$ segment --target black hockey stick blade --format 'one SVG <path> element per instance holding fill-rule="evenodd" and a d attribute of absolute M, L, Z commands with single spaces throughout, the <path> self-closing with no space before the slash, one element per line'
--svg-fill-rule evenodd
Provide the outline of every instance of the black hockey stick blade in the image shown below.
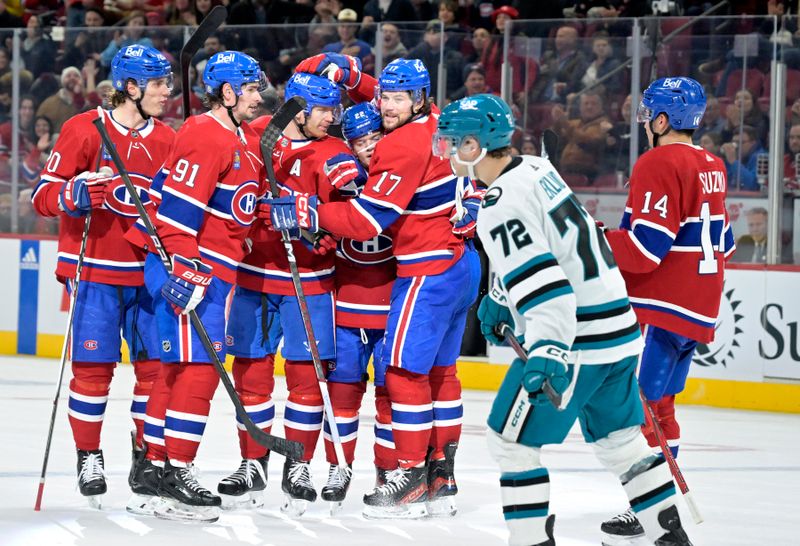
<path fill-rule="evenodd" d="M 265 166 L 267 171 L 268 179 L 273 197 L 277 197 L 279 192 L 272 162 L 272 158 L 273 148 L 280 138 L 283 131 L 294 118 L 299 113 L 306 107 L 306 100 L 298 95 L 285 102 L 273 116 L 264 131 L 260 139 L 260 149 Z"/>
<path fill-rule="evenodd" d="M 545 129 L 542 134 L 542 145 L 541 156 L 550 160 L 553 165 L 557 167 L 558 157 L 557 159 L 558 147 L 558 135 L 551 129 Z"/>
<path fill-rule="evenodd" d="M 190 106 L 191 82 L 189 82 L 189 66 L 192 59 L 202 46 L 207 38 L 216 31 L 219 27 L 227 18 L 227 10 L 223 5 L 217 5 L 206 16 L 192 34 L 182 48 L 180 52 L 180 62 L 182 91 L 183 107 L 183 116 L 184 120 L 188 118 L 190 114 Z"/>
<path fill-rule="evenodd" d="M 512 328 L 507 323 L 500 323 L 495 327 L 495 332 L 499 337 L 503 337 L 506 341 L 514 350 L 518 357 L 523 360 L 527 360 L 528 356 L 526 352 L 514 335 Z M 548 379 L 543 382 L 542 390 L 550 402 L 558 411 L 562 411 L 561 405 L 562 401 L 562 395 L 556 392 L 552 387 Z"/>
<path fill-rule="evenodd" d="M 290 458 L 302 459 L 304 451 L 303 445 L 299 442 L 287 440 L 267 433 L 257 426 L 247 414 L 205 328 L 196 312 L 192 310 L 189 314 L 192 324 L 213 364 L 228 395 L 235 407 L 240 420 L 256 442 L 270 450 Z M 170 259 L 152 222 L 149 217 L 120 157 L 104 125 L 104 120 L 99 118 L 93 121 L 99 133 L 105 149 L 109 154 L 135 205 L 142 221 L 168 273 L 172 269 Z"/>

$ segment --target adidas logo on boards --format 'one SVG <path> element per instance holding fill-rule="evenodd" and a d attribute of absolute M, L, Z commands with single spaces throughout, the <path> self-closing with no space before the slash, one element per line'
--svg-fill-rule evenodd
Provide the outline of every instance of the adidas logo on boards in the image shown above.
<path fill-rule="evenodd" d="M 30 247 L 21 259 L 20 262 L 20 269 L 27 270 L 38 270 L 39 266 L 38 259 L 35 251 L 33 247 Z"/>

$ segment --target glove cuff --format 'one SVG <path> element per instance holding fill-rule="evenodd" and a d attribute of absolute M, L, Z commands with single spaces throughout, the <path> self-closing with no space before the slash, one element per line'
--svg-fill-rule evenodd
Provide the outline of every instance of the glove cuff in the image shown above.
<path fill-rule="evenodd" d="M 558 346 L 554 344 L 540 344 L 533 347 L 529 352 L 529 358 L 545 358 L 562 362 L 565 366 L 569 364 L 570 351 Z"/>

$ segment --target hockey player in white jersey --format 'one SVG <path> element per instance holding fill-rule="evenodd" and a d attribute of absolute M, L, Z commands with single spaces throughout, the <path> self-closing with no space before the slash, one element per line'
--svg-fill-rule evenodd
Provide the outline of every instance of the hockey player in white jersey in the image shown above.
<path fill-rule="evenodd" d="M 639 428 L 644 419 L 635 372 L 642 345 L 641 334 L 626 294 L 625 285 L 603 234 L 547 159 L 509 154 L 514 121 L 510 106 L 494 95 L 478 95 L 450 104 L 442 112 L 433 144 L 435 153 L 448 158 L 459 176 L 467 175 L 489 185 L 478 218 L 478 233 L 509 305 L 486 296 L 481 304 L 482 329 L 495 344 L 502 341 L 492 333 L 500 320 L 513 321 L 529 356 L 513 362 L 494 401 L 489 420 L 488 445 L 502 472 L 500 481 L 504 517 L 510 530 L 510 544 L 553 546 L 554 515 L 549 514 L 549 473 L 539 460 L 543 445 L 562 443 L 577 418 L 598 459 L 620 479 L 632 506 L 650 539 L 660 546 L 691 546 L 675 507 L 675 488 L 664 460 L 652 454 Z M 571 389 L 573 395 L 562 412 L 549 403 L 542 389 L 546 381 L 559 394 Z"/>

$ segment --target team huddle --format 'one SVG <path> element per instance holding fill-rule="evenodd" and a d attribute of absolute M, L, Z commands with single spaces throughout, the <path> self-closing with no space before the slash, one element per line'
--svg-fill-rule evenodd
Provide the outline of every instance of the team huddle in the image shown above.
<path fill-rule="evenodd" d="M 168 519 L 214 522 L 220 510 L 262 507 L 270 450 L 247 430 L 252 424 L 269 435 L 276 415 L 273 399 L 275 358 L 280 344 L 288 392 L 283 421 L 286 440 L 299 447 L 283 460 L 284 512 L 298 518 L 317 497 L 309 466 L 322 433 L 329 473 L 320 495 L 335 510 L 345 498 L 351 483 L 361 407 L 372 367 L 375 394 L 374 489 L 363 496 L 365 518 L 449 517 L 457 513 L 455 463 L 463 411 L 456 365 L 468 311 L 477 299 L 481 274 L 474 238 L 479 237 L 496 273 L 494 287 L 480 304 L 481 328 L 490 343 L 503 344 L 502 327 L 511 326 L 528 352 L 510 367 L 489 415 L 489 450 L 500 466 L 503 509 L 512 544 L 554 545 L 548 471 L 540 463 L 541 447 L 563 441 L 576 419 L 602 462 L 621 480 L 633 511 L 603 531 L 625 537 L 646 535 L 660 546 L 690 545 L 675 504 L 675 488 L 664 458 L 654 454 L 641 430 L 644 418 L 638 382 L 677 450 L 674 394 L 682 390 L 695 344 L 713 336 L 725 259 L 734 251 L 723 191 L 709 196 L 680 191 L 708 172 L 724 171 L 719 160 L 680 140 L 699 123 L 706 105 L 702 89 L 688 77 L 657 80 L 646 91 L 639 111 L 654 147 L 637 164 L 621 229 L 605 231 L 596 225 L 546 158 L 509 155 L 515 120 L 507 104 L 491 94 L 468 97 L 440 109 L 430 101 L 430 78 L 422 61 L 399 59 L 388 64 L 377 79 L 363 73 L 356 58 L 325 53 L 301 61 L 286 86 L 285 99 L 301 105 L 270 150 L 259 147 L 279 116 L 255 118 L 267 80 L 256 60 L 235 50 L 213 54 L 203 72 L 208 112 L 189 117 L 177 133 L 159 121 L 173 86 L 169 61 L 153 48 L 136 45 L 123 48 L 113 60 L 111 109 L 78 114 L 65 124 L 31 199 L 39 214 L 61 218 L 56 274 L 75 298 L 70 347 L 69 419 L 77 450 L 78 489 L 96 507 L 107 490 L 100 434 L 113 373 L 125 337 L 136 377 L 131 412 L 135 426 L 128 512 Z M 193 464 L 221 375 L 215 364 L 233 355 L 233 385 L 244 412 L 236 417 L 242 464 L 212 492 L 200 484 Z M 663 277 L 688 271 L 700 280 L 677 295 L 662 288 Z M 94 126 L 100 118 L 125 168 L 119 169 Z M 134 207 L 125 179 L 132 181 L 147 216 Z M 570 398 L 560 410 L 549 403 L 544 391 Z M 711 294 L 704 304 L 695 302 L 689 289 Z M 344 140 L 327 135 L 334 124 L 341 124 Z M 355 104 L 342 112 L 342 89 Z"/>

